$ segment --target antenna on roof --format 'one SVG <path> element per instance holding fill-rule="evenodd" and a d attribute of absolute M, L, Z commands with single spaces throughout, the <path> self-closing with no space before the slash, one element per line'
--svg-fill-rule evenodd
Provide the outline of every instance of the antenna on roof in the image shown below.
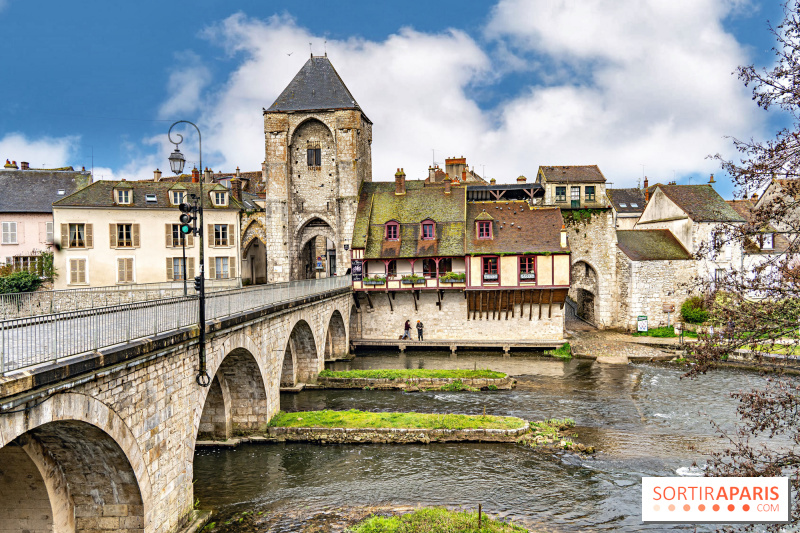
<path fill-rule="evenodd" d="M 312 43 L 310 42 L 309 41 L 310 57 L 314 58 L 313 57 L 313 54 Z"/>
<path fill-rule="evenodd" d="M 327 40 L 325 40 L 324 43 L 324 52 L 326 58 L 327 56 Z"/>

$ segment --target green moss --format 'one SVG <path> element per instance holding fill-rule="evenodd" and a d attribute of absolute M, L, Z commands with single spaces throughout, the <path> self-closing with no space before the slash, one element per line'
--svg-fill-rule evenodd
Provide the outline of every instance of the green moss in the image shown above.
<path fill-rule="evenodd" d="M 428 378 L 463 379 L 478 379 L 482 378 L 497 379 L 507 378 L 507 374 L 486 369 L 468 370 L 407 369 L 385 369 L 363 370 L 333 371 L 326 369 L 319 373 L 319 377 L 338 378 L 397 379 Z"/>
<path fill-rule="evenodd" d="M 525 421 L 515 417 L 450 414 L 431 414 L 411 412 L 367 412 L 352 409 L 348 411 L 312 411 L 288 413 L 278 412 L 269 423 L 270 427 L 374 428 L 438 429 L 519 429 L 525 425 Z"/>
<path fill-rule="evenodd" d="M 572 357 L 571 347 L 569 343 L 564 343 L 558 348 L 554 350 L 549 350 L 545 351 L 545 354 L 564 359 L 571 359 Z"/>
<path fill-rule="evenodd" d="M 478 527 L 478 512 L 452 511 L 442 508 L 422 508 L 411 513 L 398 516 L 372 516 L 352 527 L 348 531 L 352 533 L 468 533 L 506 533 L 527 532 L 528 530 L 518 526 L 490 518 L 484 514 L 481 517 L 481 528 Z"/>

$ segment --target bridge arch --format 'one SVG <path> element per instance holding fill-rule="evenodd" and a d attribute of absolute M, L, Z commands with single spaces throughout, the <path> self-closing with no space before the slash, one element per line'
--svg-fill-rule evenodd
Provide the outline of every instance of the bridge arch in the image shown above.
<path fill-rule="evenodd" d="M 195 430 L 196 440 L 226 440 L 234 435 L 262 428 L 267 424 L 271 413 L 267 386 L 269 379 L 258 356 L 260 350 L 250 337 L 242 333 L 227 341 L 218 348 L 208 362 L 209 374 L 213 376 L 209 387 L 202 389 L 199 401 L 200 406 L 199 419 L 195 419 Z"/>
<path fill-rule="evenodd" d="M 311 326 L 305 320 L 300 319 L 293 326 L 285 347 L 281 372 L 280 385 L 284 387 L 294 386 L 298 383 L 305 382 L 315 377 L 320 370 L 321 365 L 317 341 L 314 336 Z"/>
<path fill-rule="evenodd" d="M 326 360 L 334 359 L 348 354 L 348 332 L 344 320 L 340 311 L 336 308 L 332 313 L 327 323 L 325 335 L 324 356 Z"/>
<path fill-rule="evenodd" d="M 578 260 L 571 267 L 571 280 L 570 295 L 576 303 L 576 312 L 577 316 L 593 324 L 596 322 L 596 301 L 600 293 L 600 279 L 597 269 L 587 261 L 583 260 Z"/>
<path fill-rule="evenodd" d="M 153 510 L 150 480 L 137 440 L 119 416 L 97 399 L 77 393 L 63 393 L 54 396 L 25 412 L 11 414 L 0 418 L 0 464 L 13 466 L 0 473 L 0 515 L 9 516 L 5 508 L 17 502 L 4 496 L 12 494 L 36 511 L 37 522 L 34 527 L 20 525 L 19 530 L 65 532 L 89 530 L 140 531 L 149 523 Z"/>

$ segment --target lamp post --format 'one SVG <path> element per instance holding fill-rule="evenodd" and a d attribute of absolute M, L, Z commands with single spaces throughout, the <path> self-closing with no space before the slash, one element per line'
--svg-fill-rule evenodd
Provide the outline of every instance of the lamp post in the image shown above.
<path fill-rule="evenodd" d="M 198 323 L 200 335 L 199 344 L 199 367 L 196 379 L 198 384 L 205 387 L 209 386 L 211 380 L 206 368 L 205 337 L 205 311 L 204 270 L 203 213 L 204 196 L 203 191 L 203 177 L 201 173 L 200 187 L 200 198 L 198 210 L 199 214 L 199 228 L 195 229 L 199 239 L 199 265 L 200 277 L 199 284 L 200 288 L 199 295 L 199 318 Z M 199 166 L 202 174 L 202 138 L 199 128 L 192 122 L 181 120 L 171 124 L 168 133 L 168 140 L 175 145 L 175 149 L 168 157 L 171 169 L 177 176 L 182 172 L 185 164 L 185 158 L 177 146 L 183 142 L 183 136 L 176 132 L 177 142 L 173 141 L 171 135 L 172 129 L 179 124 L 188 124 L 194 127 L 198 134 L 199 152 Z"/>

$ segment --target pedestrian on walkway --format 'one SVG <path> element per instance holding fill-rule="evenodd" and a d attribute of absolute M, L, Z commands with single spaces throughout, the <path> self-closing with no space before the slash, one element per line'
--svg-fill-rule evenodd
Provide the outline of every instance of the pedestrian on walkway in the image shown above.
<path fill-rule="evenodd" d="M 411 327 L 410 320 L 406 320 L 404 327 L 404 333 L 401 339 L 409 339 L 410 341 L 410 333 Z"/>
<path fill-rule="evenodd" d="M 422 322 L 418 319 L 416 326 L 418 333 L 418 339 L 419 341 L 423 341 L 423 330 L 424 326 Z"/>

